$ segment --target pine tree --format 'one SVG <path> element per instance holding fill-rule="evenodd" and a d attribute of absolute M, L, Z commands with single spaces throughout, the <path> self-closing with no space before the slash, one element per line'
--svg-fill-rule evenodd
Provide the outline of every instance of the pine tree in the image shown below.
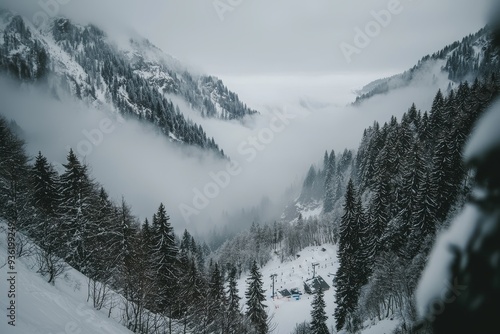
<path fill-rule="evenodd" d="M 347 187 L 343 209 L 344 214 L 341 219 L 340 227 L 340 231 L 341 237 L 339 241 L 339 255 L 343 255 L 354 254 L 358 248 L 357 246 L 359 245 L 357 241 L 359 236 L 359 231 L 357 228 L 357 217 L 356 194 L 352 180 L 349 180 Z"/>
<path fill-rule="evenodd" d="M 181 288 L 181 303 L 183 310 L 183 315 L 182 320 L 185 332 L 188 326 L 192 328 L 196 332 L 202 332 L 207 329 L 202 325 L 206 323 L 203 318 L 204 314 L 204 307 L 208 299 L 206 295 L 207 285 L 203 277 L 202 273 L 198 270 L 196 262 L 192 259 L 187 259 L 188 262 L 187 267 L 187 271 L 181 278 L 180 286 Z"/>
<path fill-rule="evenodd" d="M 23 204 L 28 200 L 29 192 L 29 182 L 28 177 L 29 173 L 28 158 L 24 151 L 24 142 L 17 137 L 12 131 L 6 120 L 0 116 L 0 214 L 15 226 L 18 230 L 22 231 L 26 228 L 32 213 L 29 206 Z"/>
<path fill-rule="evenodd" d="M 429 236 L 434 236 L 436 229 L 437 220 L 436 217 L 436 208 L 434 187 L 431 180 L 430 173 L 427 173 L 421 184 L 417 198 L 417 204 L 414 215 L 412 217 L 411 233 L 406 246 L 407 250 L 406 249 L 407 258 L 411 259 L 415 257 L 418 253 L 422 253 L 422 241 L 426 239 Z"/>
<path fill-rule="evenodd" d="M 60 197 L 58 192 L 59 182 L 59 177 L 53 168 L 48 162 L 46 158 L 39 152 L 36 158 L 35 163 L 32 169 L 33 203 L 38 210 L 49 217 L 53 217 L 56 215 L 57 209 L 60 203 Z"/>
<path fill-rule="evenodd" d="M 71 149 L 67 157 L 67 163 L 63 165 L 65 167 L 65 171 L 61 176 L 60 192 L 63 199 L 60 207 L 62 217 L 65 222 L 63 229 L 63 239 L 67 247 L 66 256 L 68 263 L 84 273 L 87 273 L 90 257 L 94 250 L 89 247 L 92 243 L 92 237 L 95 236 L 94 223 L 91 219 L 93 214 L 93 202 L 97 197 L 95 193 L 95 186 L 88 174 L 86 165 L 82 165 Z"/>
<path fill-rule="evenodd" d="M 33 206 L 38 210 L 37 219 L 40 222 L 30 227 L 29 233 L 37 242 L 42 243 L 61 244 L 60 235 L 60 220 L 57 213 L 61 200 L 59 193 L 59 176 L 48 162 L 46 158 L 39 152 L 34 165 L 31 171 L 31 185 L 33 193 L 32 198 Z"/>
<path fill-rule="evenodd" d="M 397 227 L 392 236 L 391 245 L 392 243 L 392 250 L 403 256 L 405 255 L 403 249 L 410 235 L 411 230 L 412 218 L 417 209 L 417 199 L 421 183 L 425 175 L 425 161 L 423 160 L 421 148 L 418 143 L 415 143 L 408 157 L 405 161 L 403 167 L 403 178 L 398 206 L 399 206 L 398 221 Z"/>
<path fill-rule="evenodd" d="M 247 308 L 246 315 L 254 327 L 258 334 L 266 334 L 269 330 L 267 313 L 265 309 L 267 306 L 262 303 L 265 301 L 265 292 L 263 288 L 262 274 L 259 272 L 256 261 L 254 259 L 250 272 L 250 276 L 247 280 L 247 290 L 245 294 L 247 299 L 246 304 Z"/>
<path fill-rule="evenodd" d="M 191 250 L 191 241 L 192 237 L 187 230 L 186 228 L 185 230 L 182 237 L 179 249 L 179 251 L 182 255 L 186 255 L 187 256 Z"/>
<path fill-rule="evenodd" d="M 355 203 L 356 213 L 356 228 L 358 231 L 358 247 L 354 254 L 359 284 L 360 287 L 366 284 L 371 273 L 371 266 L 373 262 L 377 245 L 377 239 L 372 231 L 372 227 L 368 220 L 361 202 L 361 197 L 358 196 Z"/>
<path fill-rule="evenodd" d="M 332 150 L 328 160 L 328 165 L 326 170 L 325 185 L 325 190 L 324 207 L 323 209 L 325 213 L 328 213 L 334 210 L 333 209 L 335 198 L 335 181 L 336 165 L 336 161 L 335 152 Z"/>
<path fill-rule="evenodd" d="M 323 160 L 323 173 L 325 174 L 325 178 L 328 170 L 329 162 L 329 156 L 328 151 L 325 151 L 324 157 Z"/>
<path fill-rule="evenodd" d="M 176 302 L 176 284 L 178 276 L 177 269 L 177 256 L 178 250 L 175 241 L 174 231 L 170 223 L 163 203 L 161 203 L 156 213 L 153 217 L 152 232 L 152 249 L 151 260 L 157 285 L 157 302 L 155 306 L 156 310 L 160 312 L 168 312 L 168 315 L 171 316 Z"/>
<path fill-rule="evenodd" d="M 32 201 L 34 206 L 38 211 L 36 215 L 33 219 L 34 224 L 30 224 L 28 233 L 37 243 L 41 250 L 38 255 L 38 272 L 44 275 L 48 275 L 48 283 L 54 284 L 57 277 L 66 269 L 60 258 L 62 251 L 61 228 L 62 222 L 57 213 L 61 200 L 59 193 L 59 177 L 45 157 L 39 152 L 31 172 L 32 192 Z"/>
<path fill-rule="evenodd" d="M 236 267 L 232 266 L 229 271 L 228 278 L 227 293 L 226 291 L 227 299 L 227 333 L 239 333 L 241 328 L 242 316 L 240 309 L 240 303 L 241 297 L 239 297 L 239 293 L 237 285 L 237 271 Z"/>
<path fill-rule="evenodd" d="M 422 182 L 419 191 L 417 198 L 417 206 L 415 211 L 413 227 L 421 233 L 421 236 L 425 236 L 430 235 L 435 233 L 436 229 L 436 207 L 434 187 L 429 173 L 427 173 Z"/>
<path fill-rule="evenodd" d="M 389 207 L 390 200 L 389 185 L 389 179 L 383 173 L 381 176 L 379 171 L 379 176 L 375 182 L 374 189 L 374 195 L 370 204 L 369 213 L 369 221 L 370 231 L 368 232 L 375 240 L 374 256 L 376 256 L 382 252 L 384 245 L 380 242 L 389 221 L 389 216 L 390 212 Z"/>
<path fill-rule="evenodd" d="M 219 332 L 223 330 L 224 326 L 224 314 L 226 303 L 226 298 L 224 289 L 223 278 L 219 269 L 218 263 L 215 263 L 213 271 L 212 271 L 209 285 L 208 298 L 210 303 L 209 308 L 208 321 L 209 327 L 208 332 Z"/>
<path fill-rule="evenodd" d="M 157 300 L 156 281 L 156 274 L 149 258 L 150 250 L 148 241 L 147 230 L 141 230 L 135 220 L 128 216 L 128 207 L 122 199 L 122 205 L 116 212 L 119 228 L 117 231 L 119 240 L 121 240 L 121 252 L 120 260 L 123 261 L 120 267 L 120 286 L 123 294 L 127 300 L 124 306 L 124 312 L 125 322 L 130 330 L 136 332 L 145 326 L 143 321 L 148 321 L 144 315 L 148 310 L 152 310 L 156 304 Z"/>
<path fill-rule="evenodd" d="M 437 147 L 432 161 L 433 163 L 431 175 L 431 181 L 435 189 L 436 201 L 436 217 L 439 221 L 443 221 L 447 216 L 456 194 L 452 180 L 453 168 L 451 155 L 448 142 L 443 136 L 437 143 Z"/>
<path fill-rule="evenodd" d="M 442 129 L 445 123 L 445 101 L 441 90 L 439 90 L 434 99 L 429 116 L 430 127 L 433 138 L 437 138 L 439 133 Z"/>
<path fill-rule="evenodd" d="M 431 138 L 432 138 L 431 127 L 429 117 L 427 111 L 423 113 L 421 125 L 418 130 L 418 134 L 419 140 L 424 145 L 425 155 L 429 155 L 431 148 L 431 143 L 432 145 Z"/>
<path fill-rule="evenodd" d="M 151 239 L 151 233 L 147 219 L 141 235 L 138 236 L 139 228 L 137 223 L 131 212 L 130 208 L 123 197 L 122 198 L 121 204 L 115 211 L 115 216 L 112 230 L 112 239 L 118 249 L 116 258 L 112 261 L 117 263 L 118 271 L 125 276 L 130 276 L 131 271 L 135 270 L 139 256 L 134 252 L 138 251 L 144 256 L 142 261 L 147 265 L 149 261 L 147 260 L 151 258 L 151 252 L 150 248 L 152 244 Z M 141 247 L 136 247 L 139 242 L 141 243 Z"/>
<path fill-rule="evenodd" d="M 360 235 L 358 220 L 359 207 L 357 207 L 356 194 L 352 180 L 348 182 L 344 205 L 344 214 L 341 219 L 340 226 L 340 233 L 338 257 L 340 265 L 337 271 L 336 278 L 336 297 L 337 307 L 335 311 L 336 327 L 339 331 L 345 326 L 347 321 L 353 314 L 356 308 L 360 289 L 359 265 Z"/>
<path fill-rule="evenodd" d="M 328 328 L 326 324 L 328 317 L 325 310 L 326 305 L 324 299 L 324 293 L 321 288 L 317 290 L 312 303 L 312 308 L 311 315 L 312 319 L 310 327 L 310 334 L 329 334 Z"/>

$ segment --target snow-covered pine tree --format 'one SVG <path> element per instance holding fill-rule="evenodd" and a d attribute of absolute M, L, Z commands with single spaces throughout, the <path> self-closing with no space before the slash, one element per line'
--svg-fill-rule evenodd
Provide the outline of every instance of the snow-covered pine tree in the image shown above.
<path fill-rule="evenodd" d="M 442 136 L 437 142 L 435 152 L 432 161 L 431 181 L 435 190 L 436 212 L 436 217 L 439 221 L 443 221 L 447 216 L 452 204 L 452 198 L 454 198 L 456 194 L 451 178 L 453 171 L 452 160 L 449 147 L 449 143 L 447 142 L 446 137 Z"/>
<path fill-rule="evenodd" d="M 186 228 L 182 236 L 181 241 L 179 248 L 179 252 L 181 255 L 185 255 L 187 256 L 191 255 L 190 253 L 192 250 L 191 243 L 192 237 Z"/>
<path fill-rule="evenodd" d="M 427 235 L 431 235 L 435 234 L 437 221 L 436 214 L 436 208 L 435 191 L 429 171 L 427 172 L 422 181 L 417 198 L 417 202 L 414 215 L 413 216 L 412 232 L 415 238 L 426 237 Z"/>
<path fill-rule="evenodd" d="M 327 213 L 332 212 L 335 200 L 335 184 L 336 178 L 335 180 L 336 168 L 336 158 L 335 153 L 332 149 L 328 161 L 328 165 L 326 170 L 325 185 L 324 184 L 325 192 L 323 212 Z"/>
<path fill-rule="evenodd" d="M 48 163 L 47 158 L 43 156 L 40 151 L 35 159 L 35 163 L 32 169 L 33 205 L 42 213 L 50 217 L 54 217 L 56 214 L 58 206 L 60 202 L 60 197 L 58 192 L 59 180 L 59 176 L 52 166 Z"/>
<path fill-rule="evenodd" d="M 360 287 L 358 261 L 357 256 L 359 255 L 360 245 L 359 241 L 360 235 L 357 213 L 359 212 L 357 206 L 356 193 L 352 180 L 349 180 L 345 197 L 345 201 L 343 206 L 344 212 L 340 224 L 340 234 L 338 252 L 339 261 L 340 265 L 337 271 L 335 280 L 336 286 L 336 294 L 337 306 L 335 310 L 336 327 L 339 331 L 348 323 L 356 308 L 359 294 Z"/>
<path fill-rule="evenodd" d="M 378 240 L 372 230 L 373 226 L 368 219 L 362 204 L 360 196 L 357 196 L 355 205 L 356 211 L 356 221 L 357 227 L 355 228 L 359 231 L 358 242 L 358 247 L 354 255 L 356 264 L 359 284 L 360 287 L 366 284 L 371 273 L 371 266 L 373 262 Z"/>
<path fill-rule="evenodd" d="M 392 236 L 392 249 L 400 255 L 406 257 L 410 256 L 404 253 L 404 249 L 411 232 L 411 224 L 413 216 L 417 209 L 417 198 L 422 181 L 425 176 L 426 164 L 422 156 L 422 151 L 419 144 L 415 143 L 403 165 L 403 169 L 402 173 L 403 177 L 402 184 L 400 187 L 401 193 L 398 204 L 399 208 L 399 212 L 397 217 L 398 223 L 395 232 Z"/>
<path fill-rule="evenodd" d="M 120 207 L 116 208 L 116 213 L 118 225 L 116 231 L 121 248 L 120 252 L 119 281 L 121 292 L 126 298 L 124 305 L 124 322 L 131 331 L 136 332 L 143 328 L 147 328 L 153 326 L 150 322 L 152 318 L 143 316 L 147 311 L 153 309 L 157 300 L 156 295 L 156 272 L 154 272 L 150 259 L 149 224 L 144 228 L 140 229 L 135 219 L 130 213 L 130 209 L 123 199 L 122 200 Z"/>
<path fill-rule="evenodd" d="M 312 320 L 310 324 L 310 334 L 329 334 L 329 331 L 325 321 L 329 320 L 325 310 L 326 305 L 324 299 L 324 293 L 321 288 L 316 291 L 312 304 L 312 309 L 311 314 Z"/>
<path fill-rule="evenodd" d="M 208 332 L 221 332 L 225 327 L 225 318 L 226 298 L 224 288 L 224 284 L 222 275 L 220 271 L 218 263 L 215 263 L 211 275 L 210 279 L 208 292 L 208 296 L 206 296 L 209 300 L 208 325 L 209 323 Z"/>
<path fill-rule="evenodd" d="M 148 242 L 150 237 L 149 224 L 146 224 L 145 229 L 141 235 L 139 235 L 139 227 L 135 217 L 132 214 L 131 209 L 123 197 L 119 207 L 115 207 L 112 223 L 111 234 L 108 241 L 113 243 L 109 245 L 110 249 L 117 249 L 115 257 L 111 259 L 112 263 L 116 263 L 116 270 L 119 274 L 119 277 L 127 282 L 132 283 L 132 279 L 137 265 L 137 260 L 147 264 L 150 257 L 148 253 L 150 244 L 152 243 Z M 141 247 L 137 247 L 140 241 Z"/>
<path fill-rule="evenodd" d="M 323 159 L 323 173 L 325 177 L 327 173 L 329 164 L 329 156 L 328 151 L 325 151 L 325 153 Z"/>
<path fill-rule="evenodd" d="M 92 221 L 93 215 L 92 210 L 97 198 L 95 186 L 88 173 L 87 167 L 80 162 L 74 153 L 71 148 L 67 156 L 67 163 L 63 165 L 66 171 L 61 175 L 60 192 L 62 196 L 62 203 L 60 207 L 62 218 L 64 222 L 62 231 L 63 235 L 62 237 L 66 247 L 65 255 L 68 263 L 86 274 L 90 264 L 89 259 L 94 250 L 90 247 L 93 242 L 92 238 L 95 237 L 95 221 Z"/>
<path fill-rule="evenodd" d="M 169 221 L 169 217 L 166 213 L 165 207 L 162 202 L 153 218 L 152 231 L 152 253 L 150 259 L 155 277 L 157 292 L 157 301 L 154 306 L 157 312 L 167 312 L 170 316 L 176 303 L 176 286 L 178 277 L 177 266 L 177 255 L 178 251 L 176 243 L 173 229 Z"/>
<path fill-rule="evenodd" d="M 206 292 L 208 288 L 207 284 L 202 274 L 197 267 L 196 261 L 192 258 L 181 257 L 181 261 L 187 260 L 186 265 L 182 264 L 182 267 L 187 269 L 180 278 L 180 297 L 181 313 L 180 318 L 184 331 L 190 328 L 197 333 L 202 333 L 207 329 L 203 326 L 205 323 L 205 319 L 204 306 L 209 304 L 206 303 L 207 297 Z"/>
<path fill-rule="evenodd" d="M 375 246 L 373 252 L 375 257 L 382 252 L 384 245 L 380 242 L 389 220 L 390 214 L 390 209 L 389 204 L 391 200 L 390 195 L 390 180 L 388 172 L 388 164 L 389 160 L 386 147 L 385 146 L 382 150 L 378 160 L 377 159 L 376 174 L 373 189 L 374 193 L 368 209 L 369 231 L 367 233 L 375 239 Z"/>
<path fill-rule="evenodd" d="M 59 176 L 40 151 L 36 158 L 35 163 L 31 171 L 32 202 L 37 211 L 29 227 L 27 232 L 37 243 L 41 249 L 37 257 L 38 271 L 43 275 L 48 275 L 48 282 L 54 284 L 57 277 L 66 269 L 60 258 L 63 250 L 61 236 L 61 228 L 62 222 L 58 214 L 58 207 L 61 202 L 61 198 L 59 194 Z"/>
<path fill-rule="evenodd" d="M 445 123 L 445 103 L 443 95 L 440 89 L 436 94 L 436 95 L 433 101 L 429 116 L 429 120 L 430 130 L 433 138 L 437 138 L 442 130 Z"/>
<path fill-rule="evenodd" d="M 29 173 L 28 158 L 24 151 L 24 142 L 13 133 L 8 122 L 4 118 L 0 116 L 0 214 L 8 221 L 14 223 L 18 230 L 24 230 L 29 222 L 28 217 L 32 217 L 28 206 L 24 205 L 28 198 L 29 183 L 28 178 Z"/>
<path fill-rule="evenodd" d="M 227 307 L 226 311 L 227 315 L 227 322 L 226 333 L 237 333 L 241 332 L 242 327 L 243 315 L 240 308 L 240 302 L 241 298 L 239 295 L 237 284 L 237 271 L 236 267 L 232 266 L 229 270 L 227 280 L 227 289 L 226 293 L 227 297 Z"/>
<path fill-rule="evenodd" d="M 258 334 L 267 334 L 269 329 L 267 313 L 265 309 L 267 306 L 262 303 L 265 301 L 265 292 L 263 289 L 262 275 L 259 271 L 256 260 L 254 260 L 250 272 L 250 276 L 247 280 L 247 290 L 245 294 L 247 299 L 246 304 L 246 315 Z"/>

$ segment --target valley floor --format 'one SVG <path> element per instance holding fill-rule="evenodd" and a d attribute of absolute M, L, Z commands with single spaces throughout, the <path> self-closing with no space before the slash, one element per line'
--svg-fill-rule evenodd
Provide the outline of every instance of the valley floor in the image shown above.
<path fill-rule="evenodd" d="M 311 320 L 310 315 L 313 296 L 305 293 L 303 281 L 313 277 L 313 263 L 319 263 L 316 267 L 316 276 L 320 276 L 330 285 L 330 289 L 325 292 L 326 311 L 329 318 L 327 324 L 330 329 L 335 327 L 334 311 L 336 306 L 335 301 L 335 289 L 333 285 L 333 279 L 338 267 L 337 246 L 326 244 L 321 246 L 308 247 L 298 253 L 299 257 L 292 261 L 281 263 L 279 257 L 275 255 L 272 260 L 261 269 L 267 298 L 266 302 L 268 312 L 273 318 L 273 322 L 276 327 L 274 334 L 290 334 L 294 329 L 296 324 Z M 384 320 L 373 325 L 365 324 L 367 328 L 361 333 L 366 334 L 390 334 L 397 325 L 396 321 Z M 290 289 L 298 288 L 302 294 L 299 299 L 282 297 L 278 292 L 284 289 Z M 246 288 L 246 276 L 243 275 L 239 282 L 239 291 L 242 296 Z M 272 282 L 271 275 L 276 274 L 275 289 L 276 298 L 272 300 Z M 246 301 L 243 295 L 242 304 Z"/>

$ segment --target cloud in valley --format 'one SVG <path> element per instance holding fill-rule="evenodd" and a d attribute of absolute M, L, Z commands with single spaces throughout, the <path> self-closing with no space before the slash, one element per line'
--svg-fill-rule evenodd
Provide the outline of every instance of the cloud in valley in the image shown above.
<path fill-rule="evenodd" d="M 54 100 L 35 90 L 19 89 L 3 82 L 1 88 L 2 114 L 16 121 L 24 131 L 30 154 L 34 155 L 40 150 L 53 162 L 63 163 L 70 146 L 92 167 L 92 175 L 109 190 L 115 201 L 123 195 L 132 206 L 135 213 L 142 219 L 153 214 L 160 202 L 164 202 L 175 226 L 179 229 L 186 227 L 200 233 L 206 232 L 215 224 L 228 223 L 221 218 L 223 212 L 233 215 L 257 205 L 266 197 L 277 206 L 272 213 L 279 214 L 285 190 L 293 184 L 300 185 L 311 163 L 320 163 L 324 151 L 334 149 L 339 153 L 346 148 L 356 149 L 364 129 L 375 121 L 387 122 L 392 114 L 401 115 L 414 101 L 421 110 L 428 109 L 437 87 L 423 82 L 411 88 L 401 89 L 397 93 L 373 98 L 370 102 L 357 107 L 316 106 L 305 108 L 297 104 L 277 104 L 265 110 L 261 115 L 246 119 L 243 123 L 204 119 L 179 100 L 174 99 L 184 114 L 202 125 L 209 136 L 214 136 L 216 141 L 236 165 L 228 167 L 228 163 L 196 149 L 187 149 L 168 141 L 148 126 L 129 120 L 123 122 L 105 111 L 92 109 L 70 99 Z M 235 170 L 234 175 L 228 172 L 231 167 Z M 440 85 L 447 84 L 444 77 Z M 229 180 L 221 175 L 230 175 Z M 287 95 L 280 95 L 284 101 Z"/>

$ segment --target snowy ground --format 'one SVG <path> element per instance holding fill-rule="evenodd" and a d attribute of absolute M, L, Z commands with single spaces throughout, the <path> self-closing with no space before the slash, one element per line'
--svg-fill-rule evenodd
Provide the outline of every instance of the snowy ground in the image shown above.
<path fill-rule="evenodd" d="M 21 258 L 16 260 L 15 302 L 16 308 L 16 316 L 15 327 L 8 324 L 9 319 L 7 315 L 9 303 L 8 292 L 10 285 L 7 280 L 11 275 L 6 264 L 7 254 L 6 233 L 0 231 L 0 333 L 5 334 L 15 333 L 24 334 L 111 334 L 132 333 L 116 321 L 108 318 L 106 314 L 97 311 L 84 302 L 86 298 L 86 277 L 74 270 L 69 270 L 65 278 L 60 278 L 55 286 L 48 284 L 33 268 L 29 260 Z M 0 229 L 5 228 L 5 224 L 0 223 Z"/>
<path fill-rule="evenodd" d="M 113 312 L 111 319 L 107 317 L 107 311 L 97 311 L 85 302 L 87 293 L 87 277 L 70 268 L 64 276 L 58 279 L 56 286 L 50 285 L 38 274 L 29 258 L 16 259 L 16 277 L 15 290 L 16 315 L 15 328 L 8 324 L 7 310 L 10 300 L 7 295 L 10 287 L 7 280 L 10 276 L 7 262 L 6 224 L 0 222 L 0 309 L 2 314 L 0 318 L 0 333 L 5 334 L 15 333 L 24 334 L 66 334 L 70 333 L 93 334 L 109 334 L 132 333 L 118 323 L 116 312 Z M 275 334 L 287 334 L 292 332 L 298 322 L 310 321 L 311 302 L 313 297 L 304 292 L 303 281 L 313 276 L 312 264 L 317 262 L 316 275 L 321 275 L 331 287 L 325 294 L 329 327 L 333 328 L 335 324 L 333 314 L 335 307 L 334 289 L 332 285 L 332 280 L 338 267 L 336 247 L 330 244 L 317 247 L 308 247 L 299 253 L 300 257 L 290 262 L 281 263 L 277 257 L 268 263 L 262 270 L 267 299 L 266 303 L 276 325 Z M 361 334 L 390 334 L 396 325 L 396 321 L 384 320 L 368 327 Z M 302 293 L 300 300 L 279 297 L 278 290 L 298 288 Z M 244 294 L 246 287 L 246 275 L 239 280 L 240 295 L 245 303 Z M 277 274 L 275 286 L 276 298 L 272 300 L 272 274 Z"/>
<path fill-rule="evenodd" d="M 336 246 L 326 244 L 318 247 L 308 247 L 298 253 L 301 256 L 290 262 L 281 263 L 278 257 L 273 258 L 268 264 L 261 269 L 267 298 L 266 303 L 268 307 L 268 314 L 273 315 L 273 321 L 276 326 L 275 334 L 287 334 L 291 333 L 297 324 L 306 321 L 310 321 L 311 304 L 313 296 L 306 294 L 304 291 L 303 281 L 312 277 L 313 273 L 312 263 L 320 263 L 316 268 L 316 275 L 320 275 L 330 285 L 330 289 L 325 292 L 326 311 L 329 318 L 327 322 L 329 328 L 334 328 L 335 322 L 333 315 L 336 306 L 335 302 L 334 289 L 332 285 L 332 281 L 338 267 L 337 251 Z M 275 292 L 285 289 L 298 288 L 303 293 L 299 300 L 287 298 L 279 296 L 272 301 L 272 280 L 270 276 L 277 273 L 275 285 Z M 390 334 L 396 325 L 396 321 L 384 320 L 369 327 L 362 332 L 364 334 Z M 244 274 L 239 281 L 240 295 L 243 295 L 246 289 L 246 277 Z M 244 296 L 243 296 L 242 303 L 246 302 Z"/>
<path fill-rule="evenodd" d="M 310 209 L 305 209 L 300 213 L 302 213 L 303 219 L 315 218 L 319 216 L 322 212 L 323 211 L 323 207 L 322 205 L 318 205 L 316 208 Z"/>
<path fill-rule="evenodd" d="M 331 245 L 325 245 L 318 247 L 308 247 L 299 253 L 300 257 L 293 261 L 289 262 L 281 263 L 278 257 L 275 258 L 262 268 L 264 287 L 266 291 L 268 311 L 269 314 L 274 314 L 274 321 L 277 327 L 275 333 L 280 334 L 287 334 L 293 331 L 297 323 L 310 320 L 311 302 L 313 297 L 304 292 L 303 281 L 313 276 L 312 263 L 320 263 L 316 270 L 316 275 L 321 275 L 331 287 L 325 294 L 325 299 L 327 306 L 327 313 L 329 317 L 328 326 L 334 325 L 334 320 L 332 316 L 335 305 L 334 290 L 332 286 L 333 275 L 336 271 L 338 266 L 336 251 L 336 247 Z M 269 277 L 273 274 L 277 274 L 275 285 L 275 289 L 276 293 L 283 289 L 287 289 L 298 288 L 303 294 L 299 300 L 278 297 L 272 300 L 272 279 Z M 243 295 L 246 288 L 246 276 L 242 277 L 239 282 L 240 295 Z M 242 303 L 246 302 L 243 298 Z M 324 253 L 321 248 L 325 249 Z"/>

